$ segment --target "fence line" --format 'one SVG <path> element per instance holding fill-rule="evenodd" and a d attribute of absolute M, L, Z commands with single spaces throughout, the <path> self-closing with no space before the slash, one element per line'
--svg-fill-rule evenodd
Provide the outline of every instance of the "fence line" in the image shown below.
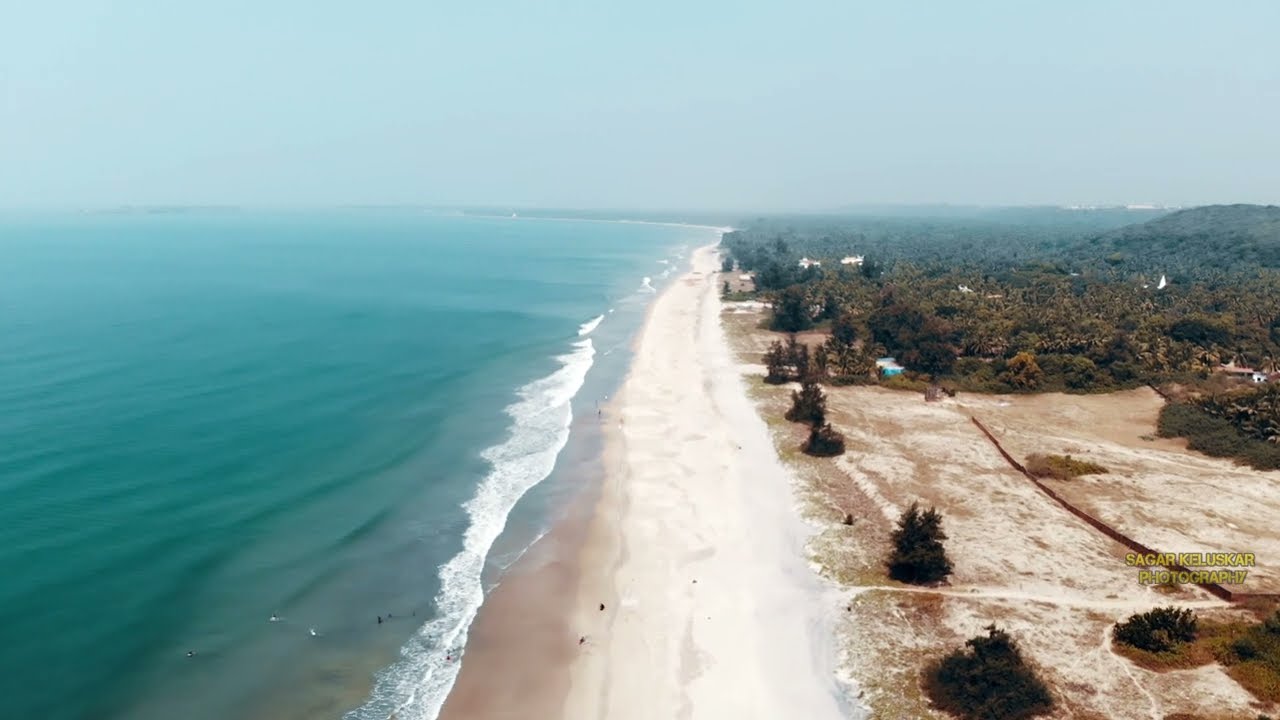
<path fill-rule="evenodd" d="M 1110 538 L 1131 549 L 1143 554 L 1162 554 L 1157 551 L 1131 538 L 1075 506 L 1043 483 L 1007 452 L 988 428 L 975 417 L 971 416 L 971 421 L 987 438 L 1006 461 L 1011 466 L 1026 478 L 1042 492 L 1069 512 Z M 1252 593 L 1234 592 L 1217 583 L 1194 583 L 1216 597 L 1230 601 L 1241 601 L 1251 598 L 1280 599 L 1280 594 Z M 1188 568 L 1172 564 L 1168 569 L 1180 572 L 1189 572 Z"/>

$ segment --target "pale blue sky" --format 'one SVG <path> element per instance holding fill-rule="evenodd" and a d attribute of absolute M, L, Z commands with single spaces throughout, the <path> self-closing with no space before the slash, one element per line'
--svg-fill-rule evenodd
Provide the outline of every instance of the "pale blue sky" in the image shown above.
<path fill-rule="evenodd" d="M 1280 2 L 1014 2 L 670 2 L 540 2 L 322 1 L 0 0 L 0 206 L 93 206 L 127 204 L 321 205 L 347 203 L 508 204 L 552 206 L 747 209 L 815 209 L 858 203 L 1280 202 Z"/>

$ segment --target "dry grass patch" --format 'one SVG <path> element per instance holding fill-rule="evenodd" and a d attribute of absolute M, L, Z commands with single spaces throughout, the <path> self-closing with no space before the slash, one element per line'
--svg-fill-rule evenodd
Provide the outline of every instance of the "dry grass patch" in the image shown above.
<path fill-rule="evenodd" d="M 1155 672 L 1162 672 L 1194 668 L 1210 664 L 1216 660 L 1213 650 L 1208 643 L 1196 641 L 1165 652 L 1151 652 L 1113 641 L 1113 649 L 1117 654 L 1129 660 L 1140 667 Z"/>
<path fill-rule="evenodd" d="M 1212 653 L 1226 668 L 1227 674 L 1258 699 L 1269 703 L 1280 703 L 1280 612 L 1258 623 L 1237 622 L 1208 625 L 1197 642 L 1205 643 Z"/>
<path fill-rule="evenodd" d="M 1028 472 L 1039 478 L 1052 478 L 1060 480 L 1069 480 L 1085 475 L 1110 473 L 1107 468 L 1099 464 L 1075 458 L 1070 455 L 1059 455 L 1034 453 L 1026 457 L 1025 466 Z"/>

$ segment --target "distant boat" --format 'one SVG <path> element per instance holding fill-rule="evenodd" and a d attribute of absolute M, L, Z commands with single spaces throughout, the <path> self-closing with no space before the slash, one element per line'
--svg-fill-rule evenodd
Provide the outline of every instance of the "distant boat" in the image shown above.
<path fill-rule="evenodd" d="M 1157 289 L 1163 289 L 1168 285 L 1166 277 L 1163 274 L 1157 286 Z"/>

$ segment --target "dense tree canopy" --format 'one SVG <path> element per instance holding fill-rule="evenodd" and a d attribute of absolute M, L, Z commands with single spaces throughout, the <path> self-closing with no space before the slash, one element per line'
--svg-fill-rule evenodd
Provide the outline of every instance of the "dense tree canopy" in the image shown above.
<path fill-rule="evenodd" d="M 774 328 L 790 331 L 828 325 L 833 333 L 824 363 L 835 374 L 855 380 L 866 367 L 865 356 L 894 355 L 909 371 L 950 379 L 961 389 L 997 392 L 1064 391 L 1086 392 L 1131 387 L 1144 383 L 1204 378 L 1225 362 L 1276 369 L 1280 339 L 1280 207 L 1216 206 L 1183 211 L 1115 230 L 1123 220 L 1139 220 L 1150 216 L 1111 210 L 1099 216 L 1054 209 L 1010 211 L 1018 223 L 998 222 L 999 214 L 941 219 L 883 218 L 830 218 L 765 221 L 725 236 L 724 243 L 741 269 L 754 272 L 758 291 L 775 302 Z M 804 255 L 823 264 L 804 269 L 797 263 Z M 862 255 L 862 264 L 840 260 Z M 1170 284 L 1158 288 L 1162 275 Z"/>

